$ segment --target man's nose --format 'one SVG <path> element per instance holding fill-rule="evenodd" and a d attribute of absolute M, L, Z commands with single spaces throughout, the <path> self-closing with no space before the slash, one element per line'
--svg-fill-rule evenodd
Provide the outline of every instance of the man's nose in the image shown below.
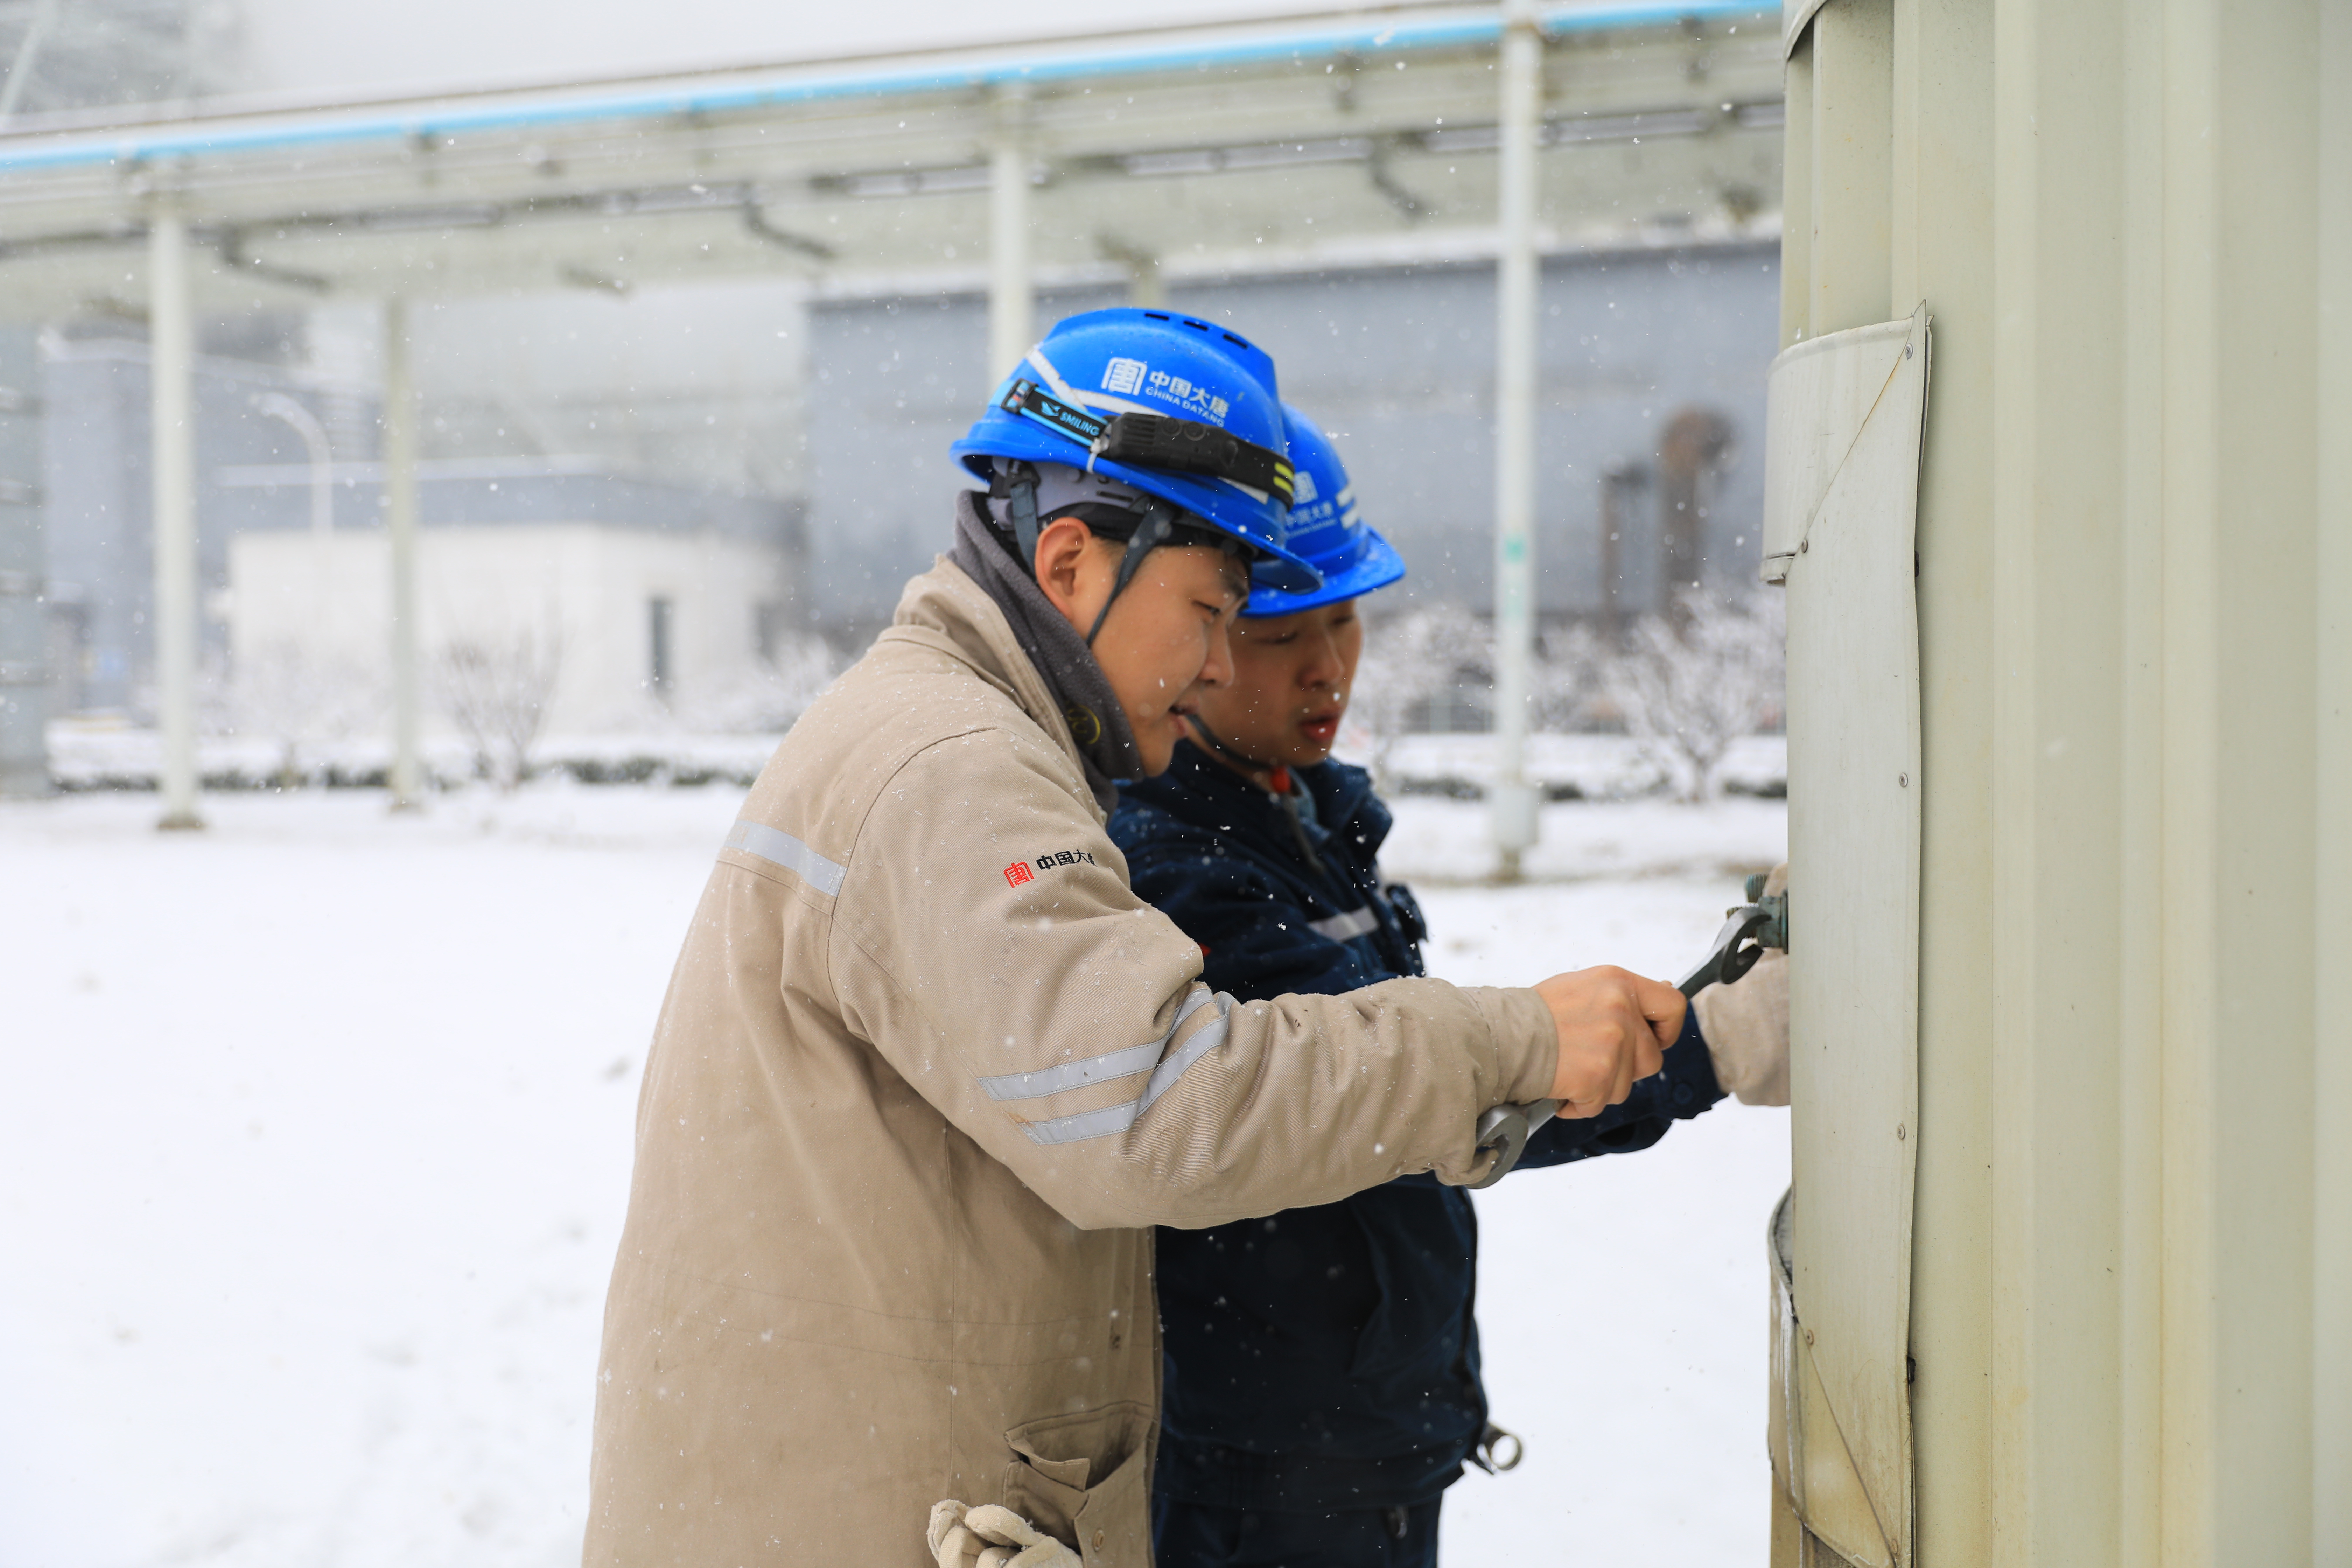
<path fill-rule="evenodd" d="M 1345 667 L 1335 640 L 1327 636 L 1318 641 L 1313 655 L 1301 673 L 1301 685 L 1307 689 L 1317 689 L 1336 684 L 1344 675 Z"/>
<path fill-rule="evenodd" d="M 1234 672 L 1229 627 L 1225 619 L 1221 617 L 1212 625 L 1207 653 L 1198 679 L 1202 686 L 1222 687 L 1230 683 Z"/>

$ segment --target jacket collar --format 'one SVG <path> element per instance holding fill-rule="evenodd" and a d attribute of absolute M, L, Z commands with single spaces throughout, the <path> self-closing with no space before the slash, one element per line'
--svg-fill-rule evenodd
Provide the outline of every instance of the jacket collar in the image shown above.
<path fill-rule="evenodd" d="M 1319 848 L 1328 837 L 1345 832 L 1350 856 L 1368 862 L 1375 857 L 1391 825 L 1391 816 L 1373 794 L 1366 771 L 1333 761 L 1293 770 L 1294 776 L 1310 792 L 1315 803 L 1315 820 L 1304 825 L 1311 841 Z M 1282 808 L 1265 789 L 1218 762 L 1190 740 L 1178 743 L 1171 768 L 1160 778 L 1128 787 L 1143 799 L 1181 793 L 1265 814 L 1269 832 L 1286 843 L 1290 835 L 1286 825 L 1278 825 Z"/>
<path fill-rule="evenodd" d="M 914 641 L 959 660 L 1014 700 L 1068 760 L 1074 773 L 1087 781 L 1098 816 L 1107 817 L 1108 805 L 1070 731 L 1045 678 L 1023 650 L 1003 610 L 971 576 L 944 555 L 929 571 L 907 582 L 892 622 L 877 641 Z"/>
<path fill-rule="evenodd" d="M 1044 679 L 1087 766 L 1088 782 L 1107 812 L 1115 805 L 1114 779 L 1143 776 L 1146 766 L 1122 708 L 1091 647 L 1045 595 L 1007 540 L 987 521 L 979 495 L 965 491 L 957 501 L 957 542 L 949 558 L 982 589 L 1003 615 L 1019 648 Z"/>

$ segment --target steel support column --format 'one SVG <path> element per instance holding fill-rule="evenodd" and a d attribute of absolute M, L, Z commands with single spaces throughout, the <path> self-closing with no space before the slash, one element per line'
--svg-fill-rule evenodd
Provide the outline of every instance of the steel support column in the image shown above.
<path fill-rule="evenodd" d="M 49 683 L 47 574 L 37 331 L 26 328 L 0 331 L 0 797 L 35 797 L 47 795 L 50 785 L 45 740 Z"/>
<path fill-rule="evenodd" d="M 194 332 L 185 216 L 173 205 L 163 205 L 152 216 L 150 239 L 151 421 L 153 530 L 153 651 L 159 725 L 163 742 L 161 829 L 200 828 L 194 726 L 195 669 L 198 645 L 193 383 Z"/>
<path fill-rule="evenodd" d="M 1495 634 L 1496 656 L 1496 761 L 1491 820 L 1501 880 L 1517 880 L 1523 855 L 1538 839 L 1537 795 L 1524 775 L 1535 615 L 1534 514 L 1538 264 L 1535 242 L 1536 156 L 1540 92 L 1541 41 L 1534 0 L 1512 0 L 1507 11 L 1501 50 L 1500 182 L 1497 289 L 1496 489 Z"/>
<path fill-rule="evenodd" d="M 1025 84 L 1013 83 L 1000 89 L 994 102 L 995 129 L 991 158 L 990 216 L 989 373 L 992 386 L 1015 365 L 1035 341 L 1030 238 L 1030 155 L 1028 135 L 1029 93 Z"/>
<path fill-rule="evenodd" d="M 416 571 L 418 505 L 417 486 L 417 421 L 406 304 L 398 299 L 386 301 L 383 326 L 383 489 L 391 600 L 389 619 L 393 699 L 393 759 L 390 778 L 393 810 L 412 810 L 421 807 L 419 639 Z"/>

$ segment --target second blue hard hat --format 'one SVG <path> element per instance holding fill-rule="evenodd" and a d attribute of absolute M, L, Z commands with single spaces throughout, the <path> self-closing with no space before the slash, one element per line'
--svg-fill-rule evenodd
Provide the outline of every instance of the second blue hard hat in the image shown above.
<path fill-rule="evenodd" d="M 1350 480 L 1330 439 L 1307 416 L 1287 403 L 1282 405 L 1287 449 L 1295 470 L 1293 500 L 1288 516 L 1287 547 L 1322 574 L 1319 587 L 1290 591 L 1262 572 L 1254 574 L 1252 591 L 1243 615 L 1258 618 L 1285 616 L 1358 597 L 1402 579 L 1407 571 L 1400 554 L 1363 520 Z"/>

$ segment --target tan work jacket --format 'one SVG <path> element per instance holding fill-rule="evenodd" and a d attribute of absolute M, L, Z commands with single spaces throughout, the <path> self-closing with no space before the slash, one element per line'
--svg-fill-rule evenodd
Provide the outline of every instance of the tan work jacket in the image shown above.
<path fill-rule="evenodd" d="M 1133 894 L 1050 690 L 985 593 L 947 561 L 908 584 L 892 627 L 792 730 L 751 792 L 695 914 L 659 1019 L 642 1091 L 632 1197 L 606 1310 L 584 1562 L 593 1566 L 924 1565 L 927 1511 L 937 1500 L 1004 1503 L 1080 1549 L 1087 1563 L 1148 1568 L 1147 1504 L 1160 1368 L 1150 1225 L 1202 1226 L 1332 1200 L 1412 1171 L 1471 1177 L 1474 1121 L 1490 1105 L 1549 1093 L 1557 1037 L 1535 994 L 1403 978 L 1349 994 L 1242 1004 L 1202 987 L 1197 944 Z"/>

